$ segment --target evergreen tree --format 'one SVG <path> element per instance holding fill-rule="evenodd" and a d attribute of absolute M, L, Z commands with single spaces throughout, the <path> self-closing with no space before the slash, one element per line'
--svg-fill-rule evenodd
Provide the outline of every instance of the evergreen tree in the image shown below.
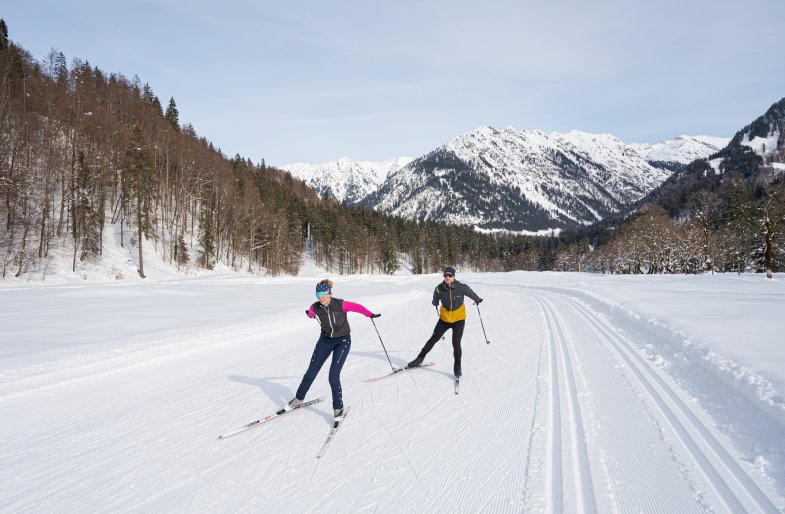
<path fill-rule="evenodd" d="M 165 118 L 176 130 L 180 131 L 179 120 L 179 113 L 175 101 L 173 97 L 171 97 L 167 108 L 165 114 Z"/>
<path fill-rule="evenodd" d="M 142 90 L 142 98 L 147 104 L 152 104 L 155 97 L 154 93 L 149 83 L 145 83 Z"/>
<path fill-rule="evenodd" d="M 141 278 L 145 278 L 143 262 L 143 237 L 152 237 L 154 220 L 153 201 L 155 188 L 153 174 L 153 163 L 142 131 L 136 124 L 132 130 L 131 138 L 125 153 L 125 161 L 122 176 L 122 192 L 125 209 L 132 211 L 135 215 L 139 261 L 139 273 Z"/>
<path fill-rule="evenodd" d="M 215 231 L 213 219 L 213 212 L 208 206 L 204 206 L 201 211 L 200 216 L 200 229 L 201 229 L 199 241 L 201 246 L 202 254 L 201 260 L 204 268 L 209 269 L 213 269 L 213 255 L 216 251 L 215 238 Z"/>
<path fill-rule="evenodd" d="M 184 239 L 181 233 L 177 238 L 176 242 L 174 246 L 174 258 L 178 265 L 184 265 L 188 263 L 189 259 L 187 247 Z"/>
<path fill-rule="evenodd" d="M 52 47 L 44 62 L 49 76 L 57 82 L 58 86 L 63 87 L 67 86 L 68 76 L 67 61 L 65 55 L 61 52 Z"/>
<path fill-rule="evenodd" d="M 5 50 L 8 46 L 8 29 L 4 19 L 0 19 L 0 50 Z"/>
<path fill-rule="evenodd" d="M 77 173 L 71 196 L 73 200 L 72 213 L 72 233 L 74 240 L 74 254 L 72 270 L 75 271 L 77 254 L 79 252 L 79 260 L 83 261 L 90 255 L 97 255 L 100 251 L 100 214 L 95 205 L 95 187 L 93 174 L 89 166 L 86 162 L 84 152 L 79 150 L 77 160 Z"/>
<path fill-rule="evenodd" d="M 716 154 L 715 157 L 725 157 L 720 166 L 723 173 L 735 172 L 739 172 L 745 177 L 749 177 L 755 174 L 763 163 L 763 159 L 753 151 L 750 147 L 740 144 L 731 144 Z"/>

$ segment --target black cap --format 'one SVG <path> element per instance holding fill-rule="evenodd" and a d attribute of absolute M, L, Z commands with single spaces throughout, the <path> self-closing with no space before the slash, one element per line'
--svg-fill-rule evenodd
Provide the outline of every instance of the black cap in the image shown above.
<path fill-rule="evenodd" d="M 454 275 L 456 274 L 456 272 L 455 268 L 448 266 L 449 267 L 445 267 L 443 271 L 443 274 L 449 274 L 447 273 Z"/>

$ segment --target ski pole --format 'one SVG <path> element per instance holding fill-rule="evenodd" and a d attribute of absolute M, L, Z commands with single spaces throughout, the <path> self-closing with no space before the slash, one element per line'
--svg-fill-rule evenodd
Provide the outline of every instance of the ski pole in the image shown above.
<path fill-rule="evenodd" d="M 388 353 L 377 328 L 375 322 L 373 318 L 370 318 L 373 325 L 376 331 L 385 353 L 390 364 L 392 370 L 395 371 L 395 367 L 392 364 Z"/>
<path fill-rule="evenodd" d="M 316 316 L 315 315 L 312 319 L 318 324 L 321 330 L 321 324 Z M 305 311 L 306 315 L 310 317 L 309 315 L 309 311 L 307 310 Z"/>
<path fill-rule="evenodd" d="M 477 307 L 478 313 L 482 328 L 485 339 L 487 344 L 490 344 L 490 341 L 489 341 L 485 332 L 484 325 L 482 321 L 482 319 L 478 303 L 475 303 L 476 307 Z"/>

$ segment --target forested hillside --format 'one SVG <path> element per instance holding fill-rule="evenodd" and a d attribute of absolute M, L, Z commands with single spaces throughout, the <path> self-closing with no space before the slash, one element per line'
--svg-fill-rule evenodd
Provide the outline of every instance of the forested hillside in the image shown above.
<path fill-rule="evenodd" d="M 707 159 L 698 159 L 669 177 L 663 184 L 636 204 L 632 212 L 616 219 L 610 219 L 577 234 L 564 235 L 555 264 L 556 269 L 572 270 L 580 268 L 595 272 L 640 273 L 764 272 L 768 274 L 785 269 L 785 98 L 773 105 L 761 116 L 737 132 L 728 145 Z"/>
<path fill-rule="evenodd" d="M 106 234 L 115 236 L 138 257 L 138 272 L 144 278 L 144 255 L 155 251 L 172 265 L 211 268 L 218 262 L 240 270 L 278 274 L 297 274 L 304 253 L 311 254 L 317 263 L 337 273 L 394 272 L 404 262 L 416 273 L 435 271 L 448 263 L 478 270 L 547 268 L 552 241 L 478 233 L 468 227 L 407 221 L 363 208 L 350 208 L 323 198 L 285 172 L 236 156 L 229 158 L 198 134 L 189 123 L 181 123 L 175 98 L 169 98 L 165 108 L 148 83 L 116 73 L 106 73 L 80 59 L 68 60 L 54 48 L 41 62 L 11 40 L 4 22 L 0 44 L 0 265 L 2 276 L 44 273 L 53 252 L 68 252 L 71 269 L 75 271 L 85 262 L 100 261 Z"/>

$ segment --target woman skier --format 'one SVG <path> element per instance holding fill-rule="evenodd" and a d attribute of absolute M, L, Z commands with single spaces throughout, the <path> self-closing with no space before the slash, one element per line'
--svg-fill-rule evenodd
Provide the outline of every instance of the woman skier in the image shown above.
<path fill-rule="evenodd" d="M 321 333 L 316 345 L 308 368 L 297 390 L 295 398 L 288 402 L 279 413 L 297 408 L 303 401 L 314 380 L 328 357 L 332 355 L 328 379 L 332 392 L 334 415 L 336 424 L 343 419 L 344 410 L 340 377 L 340 372 L 349 352 L 351 344 L 350 330 L 347 313 L 356 312 L 371 318 L 378 318 L 381 314 L 374 314 L 362 305 L 345 300 L 332 297 L 331 292 L 333 284 L 328 278 L 316 284 L 316 294 L 317 302 L 313 303 L 305 313 L 311 318 L 317 318 L 321 326 Z"/>

